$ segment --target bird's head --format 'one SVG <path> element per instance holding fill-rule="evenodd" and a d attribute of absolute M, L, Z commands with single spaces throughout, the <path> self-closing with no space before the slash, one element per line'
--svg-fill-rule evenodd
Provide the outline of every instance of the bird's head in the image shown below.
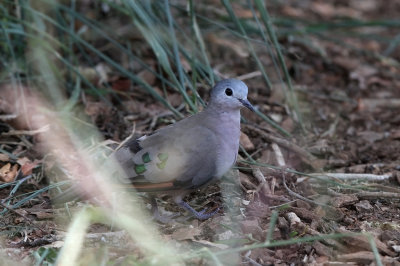
<path fill-rule="evenodd" d="M 239 80 L 235 79 L 226 79 L 218 82 L 212 89 L 211 94 L 210 104 L 214 106 L 218 106 L 219 108 L 230 109 L 239 109 L 244 106 L 252 111 L 256 111 L 255 110 L 251 103 L 247 99 L 248 89 L 247 85 L 243 82 Z"/>

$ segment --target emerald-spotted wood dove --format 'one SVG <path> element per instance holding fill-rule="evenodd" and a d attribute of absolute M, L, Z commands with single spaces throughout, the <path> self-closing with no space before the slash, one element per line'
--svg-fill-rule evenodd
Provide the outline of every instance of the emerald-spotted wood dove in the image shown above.
<path fill-rule="evenodd" d="M 248 88 L 244 82 L 234 79 L 227 79 L 218 82 L 212 90 L 209 104 L 203 111 L 164 128 L 157 130 L 153 134 L 136 139 L 128 139 L 114 154 L 115 158 L 120 164 L 127 178 L 121 181 L 125 183 L 131 183 L 138 191 L 173 191 L 174 199 L 177 204 L 188 210 L 197 218 L 205 220 L 215 213 L 197 212 L 185 202 L 182 199 L 186 193 L 203 186 L 223 176 L 231 167 L 235 163 L 239 146 L 240 128 L 240 108 L 244 106 L 252 110 L 254 109 L 247 99 Z"/>
<path fill-rule="evenodd" d="M 140 192 L 166 192 L 173 195 L 175 202 L 180 206 L 189 211 L 198 219 L 206 219 L 215 214 L 218 210 L 206 214 L 205 210 L 198 212 L 182 199 L 188 193 L 222 177 L 231 167 L 235 163 L 239 147 L 240 129 L 240 109 L 244 106 L 251 110 L 255 110 L 247 99 L 248 88 L 244 82 L 234 79 L 226 79 L 217 83 L 212 90 L 209 103 L 203 111 L 182 120 L 172 125 L 160 129 L 148 136 L 144 136 L 138 139 L 131 137 L 125 140 L 113 154 L 115 160 L 120 164 L 123 174 L 118 175 L 122 183 L 131 184 Z"/>

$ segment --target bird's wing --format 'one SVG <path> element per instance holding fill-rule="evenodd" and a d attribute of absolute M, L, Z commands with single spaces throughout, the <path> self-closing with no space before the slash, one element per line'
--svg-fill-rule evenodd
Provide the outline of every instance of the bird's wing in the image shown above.
<path fill-rule="evenodd" d="M 129 140 L 119 149 L 114 153 L 114 157 L 120 165 L 124 172 L 127 178 L 121 180 L 125 183 L 132 183 L 141 190 L 146 191 L 146 186 L 150 190 L 167 190 L 185 188 L 196 188 L 207 182 L 214 177 L 216 170 L 217 153 L 218 145 L 217 138 L 212 130 L 204 126 L 194 124 L 188 119 L 187 123 L 183 123 L 162 129 L 149 136 L 136 139 Z"/>

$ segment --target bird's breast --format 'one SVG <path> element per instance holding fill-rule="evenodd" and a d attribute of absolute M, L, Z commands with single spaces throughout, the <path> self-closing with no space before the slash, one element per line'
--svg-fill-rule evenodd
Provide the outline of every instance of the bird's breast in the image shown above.
<path fill-rule="evenodd" d="M 239 146 L 240 130 L 240 114 L 236 115 L 231 115 L 227 117 L 222 116 L 219 121 L 218 127 L 216 129 L 216 133 L 220 141 L 219 142 L 216 148 L 217 150 L 217 170 L 216 176 L 219 177 L 223 176 L 232 166 L 235 163 L 238 151 Z"/>

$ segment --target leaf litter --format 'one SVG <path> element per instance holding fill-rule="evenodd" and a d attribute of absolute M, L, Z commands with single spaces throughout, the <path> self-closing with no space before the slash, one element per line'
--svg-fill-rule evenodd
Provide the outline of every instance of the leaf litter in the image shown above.
<path fill-rule="evenodd" d="M 327 38 L 315 39 L 315 46 L 304 48 L 304 44 L 284 36 L 279 40 L 288 52 L 287 62 L 300 102 L 301 111 L 305 117 L 307 132 L 301 133 L 294 120 L 288 113 L 279 89 L 268 91 L 259 75 L 248 79 L 251 102 L 292 134 L 292 138 L 283 138 L 275 129 L 255 115 L 246 112 L 242 115 L 249 121 L 242 128 L 241 144 L 246 152 L 240 151 L 239 169 L 232 170 L 229 177 L 201 192 L 192 193 L 188 199 L 199 206 L 212 208 L 223 205 L 223 209 L 215 217 L 202 222 L 190 219 L 175 219 L 166 224 L 159 224 L 160 231 L 167 241 L 174 241 L 176 246 L 207 247 L 215 251 L 265 242 L 271 223 L 272 211 L 278 211 L 278 217 L 271 236 L 275 241 L 337 233 L 347 235 L 338 239 L 327 239 L 254 249 L 240 253 L 238 260 L 249 265 L 329 265 L 341 262 L 370 266 L 376 259 L 369 240 L 364 236 L 350 234 L 356 232 L 366 232 L 371 235 L 384 265 L 399 265 L 400 227 L 400 140 L 399 125 L 400 75 L 391 62 L 399 60 L 400 54 L 397 49 L 388 60 L 360 51 L 367 50 L 383 53 L 385 46 L 374 40 L 366 41 L 338 34 L 341 43 L 333 42 Z M 86 113 L 107 139 L 121 141 L 131 133 L 133 125 L 138 136 L 175 121 L 173 114 L 151 98 L 137 92 L 134 83 L 110 72 L 106 63 L 100 63 L 101 79 L 93 78 L 98 86 L 110 81 L 112 90 L 118 92 L 123 101 L 110 106 L 89 95 L 83 103 Z M 17 134 L 16 130 L 36 130 L 6 119 L 0 125 L 3 132 L 10 133 L 0 135 L 1 152 L 0 157 L 0 173 L 1 185 L 9 185 L 0 190 L 2 208 L 9 208 L 18 201 L 14 196 L 32 192 L 48 185 L 41 177 L 44 168 L 55 164 L 51 159 L 40 156 L 40 139 L 33 134 Z M 21 260 L 38 247 L 61 247 L 63 239 L 63 228 L 52 219 L 65 210 L 51 205 L 48 192 L 44 192 L 11 211 L 3 213 L 0 225 L 7 235 L 4 247 L 11 249 Z M 284 15 L 318 21 L 321 17 L 335 18 L 342 17 L 377 19 L 380 14 L 374 11 L 379 2 L 371 0 L 361 8 L 352 1 L 338 8 L 330 2 L 324 3 L 315 2 L 309 7 L 287 3 L 273 6 L 271 11 L 276 15 Z M 234 77 L 254 69 L 244 42 L 234 42 L 223 49 L 230 38 L 209 35 L 211 56 L 221 73 Z M 93 224 L 88 232 L 86 246 L 103 240 L 115 248 L 114 259 L 123 256 L 118 250 L 135 247 L 124 233 L 100 224 Z M 161 198 L 160 204 L 165 213 L 182 211 L 169 203 L 168 198 Z M 163 87 L 149 71 L 141 70 L 141 76 L 154 86 Z M 245 162 L 250 154 L 261 165 L 282 166 L 274 169 L 260 166 L 253 167 Z M 168 96 L 175 107 L 182 101 L 178 93 L 170 88 Z M 323 174 L 324 172 L 342 174 L 361 174 L 352 180 Z M 18 113 L 3 103 L 0 115 L 5 116 Z M 369 180 L 369 175 L 381 176 L 385 175 L 389 178 Z M 92 76 L 96 71 L 86 67 L 83 72 Z M 81 206 L 77 203 L 70 207 L 73 213 Z M 283 171 L 287 168 L 295 169 L 299 173 Z M 21 183 L 17 182 L 30 175 L 34 176 Z M 302 57 L 291 57 L 290 51 L 295 55 L 300 52 Z M 205 90 L 200 90 L 204 99 L 208 97 Z M 19 184 L 18 191 L 13 191 L 13 184 Z M 314 50 L 318 45 L 325 53 Z M 149 63 L 154 60 L 148 51 Z M 281 86 L 276 76 L 274 84 Z M 391 31 L 382 33 L 390 36 Z"/>

